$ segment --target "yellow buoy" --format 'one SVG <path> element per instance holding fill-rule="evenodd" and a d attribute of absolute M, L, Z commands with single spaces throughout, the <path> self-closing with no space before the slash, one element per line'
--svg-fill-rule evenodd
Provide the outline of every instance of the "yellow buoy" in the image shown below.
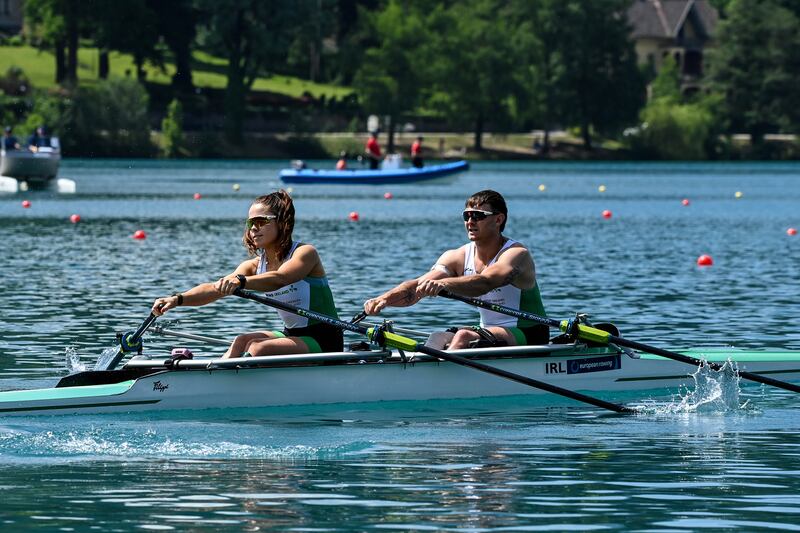
<path fill-rule="evenodd" d="M 546 185 L 544 184 L 540 184 L 538 187 L 539 191 L 540 191 L 544 192 L 546 189 Z"/>
<path fill-rule="evenodd" d="M 602 193 L 606 191 L 606 187 L 605 185 L 601 185 L 598 187 L 598 191 Z"/>
<path fill-rule="evenodd" d="M 240 190 L 240 186 L 237 182 L 235 185 L 234 183 L 232 187 L 234 191 L 238 191 Z"/>
<path fill-rule="evenodd" d="M 735 198 L 739 199 L 740 198 L 744 195 L 743 194 L 741 191 L 737 191 L 735 194 Z"/>

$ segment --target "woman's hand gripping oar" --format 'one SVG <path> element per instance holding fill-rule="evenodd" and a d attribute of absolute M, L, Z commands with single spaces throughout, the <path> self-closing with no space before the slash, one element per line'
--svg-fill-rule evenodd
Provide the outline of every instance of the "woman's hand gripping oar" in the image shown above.
<path fill-rule="evenodd" d="M 638 412 L 631 408 L 592 397 L 491 366 L 459 356 L 451 352 L 446 352 L 428 347 L 412 339 L 391 332 L 383 331 L 379 328 L 362 326 L 356 323 L 347 322 L 319 313 L 298 307 L 249 291 L 238 289 L 233 294 L 243 298 L 252 300 L 257 302 L 346 330 L 364 335 L 371 340 L 399 349 L 410 352 L 420 352 L 440 359 L 471 368 L 582 402 L 618 413 L 633 413 Z"/>
<path fill-rule="evenodd" d="M 458 295 L 444 289 L 438 294 L 441 296 L 500 313 L 532 321 L 559 329 L 564 332 L 574 333 L 580 339 L 603 344 L 613 344 L 658 355 L 665 358 L 697 366 L 706 365 L 716 371 L 722 370 L 723 365 L 713 362 L 706 361 L 623 338 L 599 329 L 582 324 L 576 324 L 571 320 L 560 321 L 543 317 L 530 313 L 498 305 L 479 299 Z M 800 386 L 787 382 L 742 370 L 738 370 L 738 374 L 741 378 L 790 391 L 800 393 Z"/>

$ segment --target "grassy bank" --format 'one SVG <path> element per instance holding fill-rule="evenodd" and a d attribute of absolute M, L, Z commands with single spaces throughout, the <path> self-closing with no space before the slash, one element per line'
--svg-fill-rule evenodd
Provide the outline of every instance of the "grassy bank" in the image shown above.
<path fill-rule="evenodd" d="M 53 89 L 57 87 L 55 80 L 55 61 L 52 53 L 27 46 L 0 46 L 0 75 L 6 73 L 8 69 L 15 66 L 21 68 L 27 76 L 35 89 Z M 341 98 L 352 92 L 351 88 L 311 82 L 306 80 L 287 76 L 277 75 L 273 76 L 257 78 L 252 90 L 273 92 L 295 97 L 300 96 L 307 92 L 316 97 L 324 95 L 328 98 L 335 96 Z M 228 61 L 202 52 L 194 51 L 192 64 L 194 85 L 199 88 L 209 88 L 220 89 L 226 86 L 225 70 Z M 90 85 L 97 82 L 99 55 L 97 48 L 80 48 L 78 56 L 78 83 Z M 135 66 L 131 55 L 112 52 L 109 54 L 110 64 L 110 76 L 122 77 L 135 74 Z M 163 69 L 151 63 L 146 63 L 147 81 L 151 83 L 169 85 L 176 68 L 168 61 Z"/>

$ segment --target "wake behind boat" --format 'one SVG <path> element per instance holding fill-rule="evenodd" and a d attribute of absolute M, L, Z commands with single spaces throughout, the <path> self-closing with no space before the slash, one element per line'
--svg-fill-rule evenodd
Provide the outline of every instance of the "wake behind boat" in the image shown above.
<path fill-rule="evenodd" d="M 335 170 L 331 169 L 284 169 L 280 171 L 279 177 L 284 183 L 291 184 L 317 183 L 338 184 L 391 184 L 414 183 L 438 179 L 468 170 L 470 165 L 464 160 L 453 162 L 428 166 L 421 168 L 385 168 L 380 170 L 356 169 Z"/>
<path fill-rule="evenodd" d="M 78 414 L 221 408 L 257 408 L 299 405 L 453 399 L 468 399 L 528 395 L 553 403 L 552 396 L 543 391 L 419 353 L 403 353 L 382 349 L 369 349 L 363 351 L 225 359 L 205 357 L 174 361 L 169 357 L 138 355 L 118 370 L 85 372 L 64 377 L 54 388 L 0 392 L 0 416 Z M 646 391 L 650 394 L 678 393 L 681 386 L 691 383 L 694 369 L 678 362 L 647 354 L 635 358 L 616 347 L 594 347 L 579 342 L 569 344 L 471 349 L 457 351 L 460 356 L 507 371 L 547 381 L 557 386 L 607 396 L 626 391 Z M 721 363 L 731 360 L 741 369 L 768 374 L 785 380 L 800 381 L 800 353 L 787 351 L 693 350 L 685 354 Z"/>

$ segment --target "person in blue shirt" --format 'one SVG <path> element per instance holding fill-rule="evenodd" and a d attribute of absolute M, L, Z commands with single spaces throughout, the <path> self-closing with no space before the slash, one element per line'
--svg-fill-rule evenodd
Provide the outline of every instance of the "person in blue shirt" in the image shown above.
<path fill-rule="evenodd" d="M 45 126 L 38 126 L 35 131 L 28 139 L 27 143 L 28 149 L 34 152 L 37 152 L 39 148 L 51 146 L 50 141 L 50 137 L 46 133 Z"/>
<path fill-rule="evenodd" d="M 7 126 L 4 128 L 3 143 L 2 148 L 6 151 L 10 151 L 19 149 L 20 145 L 17 139 L 13 134 L 11 126 Z"/>

